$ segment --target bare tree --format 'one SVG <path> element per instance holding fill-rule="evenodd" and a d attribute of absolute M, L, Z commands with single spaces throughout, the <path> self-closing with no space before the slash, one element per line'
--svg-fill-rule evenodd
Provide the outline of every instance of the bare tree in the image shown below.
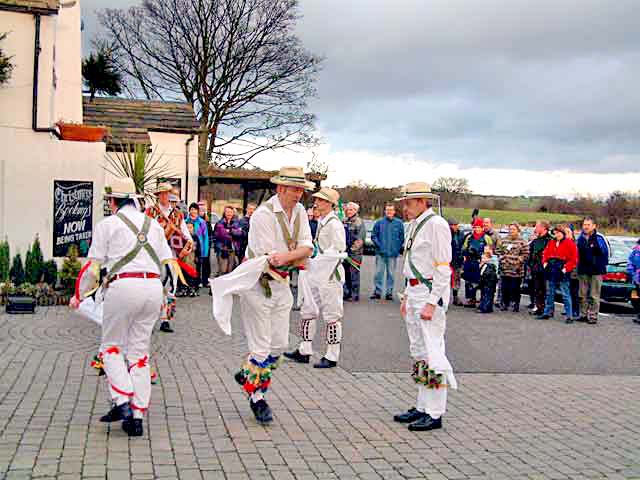
<path fill-rule="evenodd" d="M 118 49 L 117 60 L 130 90 L 149 98 L 183 100 L 193 104 L 200 123 L 199 144 L 199 157 L 201 169 L 209 165 L 239 167 L 249 164 L 256 155 L 268 150 L 317 145 L 317 140 L 313 133 L 314 116 L 308 112 L 308 100 L 315 95 L 315 83 L 322 59 L 306 50 L 294 31 L 299 15 L 298 0 L 144 0 L 141 6 L 124 9 L 107 9 L 98 14 L 109 43 Z"/>
<path fill-rule="evenodd" d="M 443 193 L 468 194 L 473 193 L 469 185 L 469 181 L 465 178 L 447 177 L 439 177 L 432 186 L 432 190 Z"/>

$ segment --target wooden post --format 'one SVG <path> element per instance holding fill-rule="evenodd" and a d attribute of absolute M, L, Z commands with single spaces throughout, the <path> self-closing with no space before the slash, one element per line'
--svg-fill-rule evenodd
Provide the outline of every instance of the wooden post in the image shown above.
<path fill-rule="evenodd" d="M 247 184 L 242 184 L 243 194 L 243 215 L 246 215 L 248 203 L 249 189 Z"/>

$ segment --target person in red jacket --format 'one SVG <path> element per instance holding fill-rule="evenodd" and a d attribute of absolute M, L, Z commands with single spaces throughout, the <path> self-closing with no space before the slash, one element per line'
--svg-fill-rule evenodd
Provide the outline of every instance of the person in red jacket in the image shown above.
<path fill-rule="evenodd" d="M 547 286 L 546 291 L 546 299 L 544 312 L 535 318 L 542 320 L 552 318 L 554 314 L 555 292 L 559 289 L 562 295 L 565 311 L 568 313 L 566 321 L 567 325 L 574 322 L 573 314 L 572 301 L 570 291 L 570 276 L 572 271 L 576 268 L 578 255 L 576 246 L 574 242 L 566 236 L 564 225 L 559 225 L 554 228 L 552 232 L 554 239 L 549 242 L 543 253 L 543 264 Z"/>

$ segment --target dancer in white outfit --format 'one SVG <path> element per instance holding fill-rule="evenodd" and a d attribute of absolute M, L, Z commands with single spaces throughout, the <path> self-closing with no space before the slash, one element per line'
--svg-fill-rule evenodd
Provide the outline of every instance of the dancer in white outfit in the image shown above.
<path fill-rule="evenodd" d="M 239 294 L 242 317 L 250 353 L 241 369 L 236 375 L 236 380 L 249 395 L 251 408 L 258 422 L 267 423 L 272 421 L 272 412 L 264 397 L 271 382 L 272 371 L 278 366 L 280 352 L 288 346 L 290 313 L 293 303 L 288 277 L 291 272 L 304 267 L 304 263 L 314 250 L 306 209 L 299 203 L 305 189 L 310 190 L 315 184 L 306 180 L 301 167 L 283 167 L 277 176 L 270 180 L 277 185 L 277 194 L 259 207 L 252 216 L 248 239 L 247 257 L 254 258 L 267 255 L 270 267 L 253 287 Z"/>
<path fill-rule="evenodd" d="M 445 344 L 446 314 L 450 293 L 451 236 L 448 222 L 434 212 L 430 204 L 435 195 L 431 193 L 429 185 L 420 181 L 407 184 L 399 201 L 403 201 L 404 210 L 411 221 L 405 245 L 404 267 L 403 271 L 407 284 L 401 307 L 401 314 L 405 318 L 410 344 L 410 353 L 414 360 L 413 380 L 418 386 L 417 405 L 405 413 L 395 416 L 394 421 L 409 424 L 409 431 L 424 431 L 442 428 L 442 415 L 446 412 L 447 388 L 457 388 L 451 365 L 445 355 Z"/>
<path fill-rule="evenodd" d="M 311 287 L 312 299 L 305 299 L 301 310 L 300 333 L 302 340 L 297 350 L 289 353 L 284 353 L 284 356 L 299 363 L 308 363 L 313 351 L 312 344 L 316 331 L 319 313 L 321 313 L 326 325 L 326 339 L 327 347 L 325 356 L 313 367 L 318 368 L 332 368 L 336 366 L 339 358 L 342 335 L 344 269 L 341 260 L 335 261 L 335 269 L 327 275 L 323 272 L 314 271 L 312 259 L 307 274 Z M 314 243 L 314 257 L 330 253 L 343 253 L 346 249 L 346 238 L 344 226 L 338 217 L 333 211 L 339 200 L 340 196 L 336 190 L 325 187 L 313 195 L 316 209 L 320 217 Z"/>
<path fill-rule="evenodd" d="M 78 308 L 79 302 L 93 291 L 98 283 L 100 267 L 106 268 L 107 272 L 103 285 L 104 292 L 102 339 L 99 355 L 106 373 L 114 406 L 101 420 L 107 422 L 123 420 L 123 429 L 131 436 L 143 435 L 142 418 L 149 405 L 151 389 L 149 358 L 150 339 L 153 328 L 163 304 L 164 293 L 160 277 L 165 268 L 163 263 L 172 261 L 173 256 L 160 225 L 136 209 L 133 199 L 137 197 L 132 179 L 114 181 L 106 194 L 114 215 L 105 218 L 96 226 L 91 247 L 88 254 L 89 262 L 83 269 L 79 278 L 80 298 L 75 297 L 69 305 L 73 308 Z"/>

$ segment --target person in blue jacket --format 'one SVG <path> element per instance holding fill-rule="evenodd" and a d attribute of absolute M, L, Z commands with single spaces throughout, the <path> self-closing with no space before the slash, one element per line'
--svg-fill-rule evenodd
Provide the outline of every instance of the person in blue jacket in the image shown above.
<path fill-rule="evenodd" d="M 632 250 L 629 256 L 627 270 L 629 276 L 635 287 L 636 298 L 632 298 L 632 303 L 636 312 L 636 319 L 634 319 L 634 323 L 640 323 L 640 299 L 636 297 L 640 292 L 640 238 L 636 245 Z"/>
<path fill-rule="evenodd" d="M 375 289 L 370 299 L 380 299 L 384 291 L 386 300 L 393 300 L 394 276 L 397 264 L 397 260 L 402 250 L 404 243 L 404 226 L 402 221 L 394 215 L 396 214 L 395 206 L 390 204 L 385 206 L 385 216 L 375 223 L 372 234 L 372 240 L 375 249 L 376 259 Z M 386 290 L 385 287 L 385 277 L 386 279 Z"/>
<path fill-rule="evenodd" d="M 580 321 L 585 321 L 591 324 L 597 324 L 600 305 L 600 298 L 603 275 L 607 273 L 610 251 L 608 243 L 605 237 L 597 231 L 597 225 L 592 217 L 586 217 L 583 221 L 583 229 L 577 241 L 578 255 L 578 271 L 580 306 Z"/>

